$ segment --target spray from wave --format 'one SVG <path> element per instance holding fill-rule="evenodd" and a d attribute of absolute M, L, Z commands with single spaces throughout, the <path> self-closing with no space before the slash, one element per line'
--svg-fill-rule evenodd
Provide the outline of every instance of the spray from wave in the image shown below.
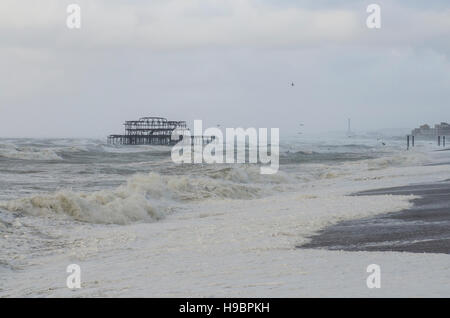
<path fill-rule="evenodd" d="M 168 148 L 139 147 L 133 148 L 114 148 L 95 141 L 47 140 L 26 140 L 14 141 L 6 140 L 0 147 L 0 157 L 15 158 L 38 161 L 28 163 L 26 174 L 36 171 L 41 172 L 34 177 L 25 190 L 35 194 L 23 198 L 0 202 L 0 209 L 29 215 L 51 217 L 62 217 L 84 222 L 97 223 L 127 224 L 135 222 L 150 222 L 158 220 L 187 203 L 200 200 L 251 199 L 297 189 L 299 184 L 323 180 L 332 184 L 336 178 L 359 172 L 363 175 L 365 171 L 382 169 L 393 166 L 411 165 L 424 162 L 426 156 L 419 153 L 403 152 L 373 154 L 368 147 L 344 144 L 341 148 L 328 150 L 322 153 L 319 146 L 310 147 L 315 150 L 298 150 L 296 146 L 290 146 L 288 150 L 281 153 L 284 170 L 272 175 L 261 175 L 257 165 L 174 165 L 164 152 Z M 0 180 L 0 185 L 7 189 L 13 186 L 20 190 L 24 189 L 23 183 L 16 184 L 18 177 L 16 171 L 23 171 L 16 166 L 23 166 L 14 160 L 2 160 L 4 167 L 4 178 Z M 57 189 L 68 178 L 76 181 L 85 192 L 67 189 L 41 194 L 49 189 Z M 155 172 L 136 174 L 126 180 L 122 171 L 131 174 L 150 170 Z M 49 184 L 50 179 L 61 180 L 61 183 Z M 54 160 L 54 162 L 38 162 L 40 160 Z M 8 193 L 4 198 L 11 198 Z"/>
<path fill-rule="evenodd" d="M 31 160 L 63 160 L 54 150 L 47 148 L 40 148 L 28 146 L 20 147 L 10 144 L 0 144 L 0 157 L 8 158 L 12 159 Z"/>
<path fill-rule="evenodd" d="M 228 168 L 215 172 L 210 176 L 196 177 L 181 175 L 164 176 L 156 173 L 140 174 L 131 177 L 124 185 L 112 190 L 103 190 L 90 193 L 78 192 L 70 190 L 62 190 L 49 194 L 45 194 L 8 201 L 0 201 L 0 207 L 8 211 L 22 213 L 30 215 L 51 217 L 55 216 L 68 217 L 78 221 L 96 223 L 127 224 L 140 221 L 149 222 L 159 220 L 172 211 L 182 202 L 209 199 L 251 199 L 267 193 L 268 189 L 263 183 L 257 184 L 253 182 L 257 180 L 258 168 L 246 168 Z M 273 178 L 274 185 L 281 181 L 281 175 Z"/>

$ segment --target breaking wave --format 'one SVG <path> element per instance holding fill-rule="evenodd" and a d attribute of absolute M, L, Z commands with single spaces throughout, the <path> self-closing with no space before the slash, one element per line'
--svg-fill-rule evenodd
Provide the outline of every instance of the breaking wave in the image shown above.
<path fill-rule="evenodd" d="M 268 193 L 269 189 L 264 184 L 244 183 L 256 178 L 255 174 L 260 171 L 256 169 L 246 169 L 240 175 L 236 168 L 220 170 L 217 175 L 209 177 L 165 176 L 156 173 L 140 174 L 131 177 L 124 185 L 112 190 L 104 190 L 88 193 L 63 190 L 48 194 L 44 194 L 8 201 L 0 201 L 0 207 L 8 211 L 23 213 L 30 215 L 51 217 L 53 216 L 68 217 L 75 220 L 93 223 L 118 224 L 127 224 L 140 221 L 149 222 L 159 220 L 172 211 L 182 202 L 209 199 L 251 199 Z M 279 176 L 273 179 L 275 184 L 280 183 Z"/>
<path fill-rule="evenodd" d="M 391 156 L 387 156 L 370 160 L 367 161 L 368 169 L 371 170 L 378 170 L 387 168 L 392 167 L 409 166 L 418 165 L 422 165 L 426 164 L 430 162 L 429 156 L 424 153 L 418 152 L 401 152 Z"/>
<path fill-rule="evenodd" d="M 26 146 L 22 147 L 18 147 L 14 145 L 8 144 L 0 144 L 0 157 L 3 157 L 12 159 L 31 160 L 63 160 L 54 150 L 46 148 L 41 148 Z"/>

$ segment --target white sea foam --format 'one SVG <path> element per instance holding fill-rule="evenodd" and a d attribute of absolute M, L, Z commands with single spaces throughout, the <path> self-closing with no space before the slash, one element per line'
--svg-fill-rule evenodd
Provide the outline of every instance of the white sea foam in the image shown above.
<path fill-rule="evenodd" d="M 37 216 L 67 216 L 76 220 L 95 223 L 105 223 L 126 224 L 138 221 L 153 221 L 162 218 L 181 202 L 206 199 L 248 199 L 257 197 L 264 193 L 267 189 L 261 185 L 251 184 L 250 181 L 257 179 L 260 174 L 256 168 L 232 168 L 220 170 L 210 177 L 195 177 L 183 175 L 164 176 L 154 173 L 133 175 L 124 185 L 112 190 L 103 190 L 90 193 L 77 192 L 70 190 L 61 190 L 54 193 L 37 195 L 10 201 L 0 201 L 0 208 L 13 212 L 20 212 Z M 271 178 L 276 182 L 281 182 L 282 176 Z"/>
<path fill-rule="evenodd" d="M 77 174 L 87 166 L 82 154 L 76 155 L 76 162 L 65 165 L 36 163 L 44 172 L 29 177 L 29 185 L 23 176 L 4 173 L 0 183 L 14 185 L 17 178 L 26 185 L 20 199 L 0 202 L 0 275 L 4 273 L 0 296 L 157 296 L 202 297 L 209 296 L 288 297 L 322 295 L 330 296 L 387 295 L 428 295 L 431 290 L 438 296 L 448 294 L 448 286 L 439 284 L 450 277 L 447 255 L 380 253 L 350 253 L 296 249 L 296 245 L 306 242 L 309 236 L 329 225 L 341 221 L 401 210 L 411 206 L 411 196 L 347 196 L 356 191 L 438 180 L 448 178 L 448 166 L 423 166 L 430 158 L 420 151 L 397 151 L 380 158 L 352 161 L 326 161 L 286 164 L 277 175 L 261 176 L 257 167 L 249 165 L 235 166 L 204 165 L 172 166 L 161 156 L 143 158 L 144 162 L 136 162 L 126 148 L 123 155 L 113 155 L 118 160 L 92 160 L 104 154 L 96 147 L 88 146 L 96 155 L 88 154 L 89 177 Z M 83 266 L 82 289 L 73 292 L 65 287 L 65 276 L 55 275 L 73 261 Z M 365 284 L 365 268 L 372 263 L 382 264 L 384 286 L 380 291 L 368 290 Z M 73 183 L 82 183 L 83 192 L 69 190 L 51 191 L 54 187 L 46 182 L 53 179 L 64 180 L 66 173 Z M 124 165 L 131 170 L 154 169 L 161 172 L 144 173 L 132 176 L 104 173 Z M 71 147 L 71 143 L 55 142 L 55 147 Z M 40 186 L 39 179 L 44 188 L 30 190 L 30 185 Z M 415 279 L 401 279 L 398 272 Z M 7 269 L 22 268 L 21 272 Z M 5 198 L 10 192 L 2 191 Z"/>
<path fill-rule="evenodd" d="M 241 166 L 231 166 L 222 168 L 218 167 L 217 169 L 211 170 L 206 172 L 206 175 L 212 178 L 219 180 L 223 180 L 246 184 L 253 183 L 259 184 L 264 183 L 290 183 L 294 181 L 287 173 L 280 171 L 275 174 L 269 175 L 262 175 L 258 166 L 252 165 L 243 165 Z"/>
<path fill-rule="evenodd" d="M 406 166 L 427 161 L 427 156 L 420 153 L 400 153 L 390 157 L 344 163 L 339 165 L 311 164 L 304 165 L 297 169 L 296 176 L 281 171 L 276 174 L 268 176 L 260 174 L 258 167 L 250 165 L 232 166 L 223 167 L 219 166 L 206 166 L 201 175 L 162 175 L 154 172 L 147 174 L 137 174 L 128 179 L 123 185 L 111 190 L 107 189 L 88 193 L 72 191 L 67 189 L 45 194 L 40 194 L 15 200 L 0 202 L 0 207 L 9 211 L 42 216 L 65 216 L 76 220 L 94 223 L 104 223 L 127 224 L 140 221 L 148 222 L 160 219 L 180 206 L 185 202 L 190 202 L 208 199 L 220 200 L 227 199 L 252 199 L 287 191 L 293 191 L 306 182 L 316 182 L 332 180 L 350 175 L 358 176 L 361 181 L 369 172 L 396 166 Z M 332 183 L 341 182 L 337 180 Z"/>
<path fill-rule="evenodd" d="M 0 157 L 15 159 L 30 160 L 63 160 L 53 149 L 45 148 L 41 148 L 26 146 L 21 147 L 10 144 L 0 144 Z"/>
<path fill-rule="evenodd" d="M 393 155 L 374 159 L 367 160 L 368 168 L 372 170 L 382 169 L 394 166 L 407 166 L 422 165 L 430 162 L 430 156 L 422 152 L 412 151 L 409 152 L 405 151 L 403 152 L 399 152 Z"/>

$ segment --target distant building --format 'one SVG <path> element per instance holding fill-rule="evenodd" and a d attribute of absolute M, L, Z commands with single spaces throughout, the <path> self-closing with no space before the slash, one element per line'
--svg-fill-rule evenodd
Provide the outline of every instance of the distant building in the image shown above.
<path fill-rule="evenodd" d="M 427 124 L 422 125 L 418 128 L 413 129 L 411 134 L 415 136 L 422 137 L 429 137 L 446 136 L 450 136 L 450 124 L 449 124 L 445 122 L 441 122 L 440 124 L 436 124 L 433 129 Z"/>

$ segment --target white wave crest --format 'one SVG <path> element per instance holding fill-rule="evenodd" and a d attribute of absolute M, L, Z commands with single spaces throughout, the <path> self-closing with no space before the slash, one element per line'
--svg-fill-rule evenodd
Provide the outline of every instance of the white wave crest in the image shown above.
<path fill-rule="evenodd" d="M 141 221 L 153 221 L 162 218 L 173 210 L 180 202 L 209 199 L 248 199 L 258 197 L 267 190 L 261 185 L 238 183 L 227 180 L 204 177 L 174 176 L 163 176 L 156 173 L 151 173 L 132 176 L 127 183 L 115 189 L 98 191 L 90 193 L 78 192 L 70 190 L 61 190 L 53 193 L 38 195 L 31 197 L 8 201 L 0 201 L 0 207 L 11 212 L 20 212 L 37 216 L 66 216 L 75 220 L 96 223 L 126 224 Z"/>
<path fill-rule="evenodd" d="M 24 147 L 18 147 L 14 145 L 8 144 L 2 144 L 0 147 L 0 157 L 4 157 L 12 159 L 33 160 L 63 160 L 54 150 L 47 148 L 38 148 L 26 146 Z"/>
<path fill-rule="evenodd" d="M 267 183 L 277 184 L 286 183 L 292 183 L 293 179 L 287 174 L 285 172 L 279 171 L 275 174 L 269 175 L 261 175 L 259 166 L 252 165 L 244 166 L 233 166 L 227 167 L 220 169 L 215 169 L 207 173 L 207 177 L 208 176 L 214 179 L 219 179 L 234 182 L 247 184 L 248 183 L 254 183 L 258 184 Z"/>
<path fill-rule="evenodd" d="M 384 169 L 390 167 L 411 166 L 422 165 L 430 162 L 429 156 L 422 152 L 412 152 L 414 151 L 409 152 L 403 151 L 405 152 L 400 152 L 393 155 L 374 159 L 367 160 L 368 170 L 375 170 Z"/>

